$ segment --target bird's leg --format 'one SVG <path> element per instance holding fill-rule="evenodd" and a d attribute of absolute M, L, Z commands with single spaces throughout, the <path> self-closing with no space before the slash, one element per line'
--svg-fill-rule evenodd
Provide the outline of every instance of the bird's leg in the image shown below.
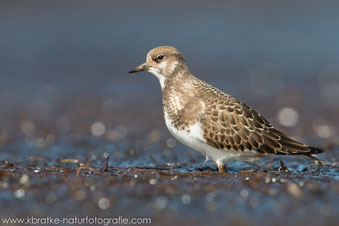
<path fill-rule="evenodd" d="M 216 162 L 218 169 L 219 173 L 224 173 L 228 172 L 228 170 L 224 163 L 221 161 L 216 161 Z"/>
<path fill-rule="evenodd" d="M 206 162 L 210 159 L 209 158 L 206 154 L 206 158 L 202 165 L 202 167 L 205 167 Z"/>
<path fill-rule="evenodd" d="M 211 170 L 215 170 L 210 167 L 205 165 L 206 163 L 209 159 L 207 155 L 206 154 L 206 158 L 205 160 L 202 164 L 200 168 L 199 166 L 197 169 L 199 171 Z"/>

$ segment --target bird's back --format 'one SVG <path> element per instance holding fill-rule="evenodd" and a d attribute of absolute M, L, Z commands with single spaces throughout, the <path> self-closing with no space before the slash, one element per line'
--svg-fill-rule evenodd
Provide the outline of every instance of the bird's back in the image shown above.
<path fill-rule="evenodd" d="M 198 113 L 195 114 L 201 124 L 205 139 L 208 144 L 213 147 L 222 150 L 244 151 L 253 150 L 262 153 L 272 154 L 297 155 L 307 155 L 316 154 L 324 152 L 322 149 L 311 147 L 289 138 L 286 134 L 274 128 L 267 120 L 251 107 L 229 95 L 221 91 L 205 82 L 194 77 L 191 82 L 194 91 L 192 91 L 191 100 L 185 107 L 192 109 L 188 104 L 194 102 L 203 102 L 203 106 Z"/>

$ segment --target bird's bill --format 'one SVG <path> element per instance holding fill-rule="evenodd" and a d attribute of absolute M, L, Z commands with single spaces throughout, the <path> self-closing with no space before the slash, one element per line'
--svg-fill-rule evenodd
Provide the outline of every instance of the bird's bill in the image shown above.
<path fill-rule="evenodd" d="M 148 71 L 149 67 L 146 63 L 144 63 L 140 65 L 133 69 L 134 70 L 129 71 L 129 73 L 133 73 L 145 71 Z"/>

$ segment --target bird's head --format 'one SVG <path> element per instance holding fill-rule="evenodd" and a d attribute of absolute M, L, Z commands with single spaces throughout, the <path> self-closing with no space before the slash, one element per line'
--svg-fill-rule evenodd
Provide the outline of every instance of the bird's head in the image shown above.
<path fill-rule="evenodd" d="M 148 53 L 146 58 L 146 62 L 138 66 L 134 69 L 128 73 L 134 73 L 144 71 L 150 72 L 156 76 L 160 81 L 160 82 L 164 81 L 170 77 L 180 74 L 188 72 L 185 61 L 182 55 L 176 48 L 169 46 L 160 46 L 153 49 Z"/>

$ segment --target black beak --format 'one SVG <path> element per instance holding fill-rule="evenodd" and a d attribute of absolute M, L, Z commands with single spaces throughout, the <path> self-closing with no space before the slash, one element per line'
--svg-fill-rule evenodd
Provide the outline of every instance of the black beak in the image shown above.
<path fill-rule="evenodd" d="M 150 67 L 145 64 L 147 63 L 144 63 L 138 66 L 134 69 L 130 71 L 129 72 L 129 73 L 133 73 L 145 71 L 148 71 L 149 68 Z"/>

